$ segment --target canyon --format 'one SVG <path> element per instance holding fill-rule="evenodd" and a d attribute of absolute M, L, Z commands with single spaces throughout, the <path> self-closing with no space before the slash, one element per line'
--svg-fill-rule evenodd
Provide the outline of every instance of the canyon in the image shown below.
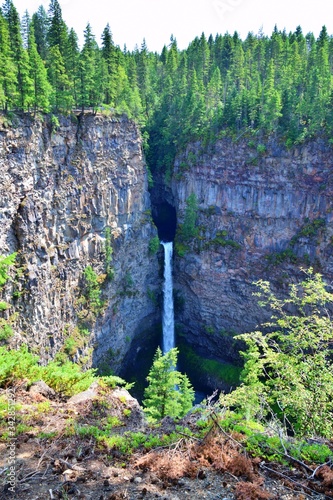
<path fill-rule="evenodd" d="M 285 295 L 289 284 L 305 277 L 304 270 L 311 266 L 330 283 L 333 279 L 332 150 L 328 142 L 320 138 L 287 150 L 275 137 L 266 140 L 222 137 L 213 145 L 204 147 L 198 142 L 189 144 L 184 152 L 177 156 L 172 174 L 167 179 L 162 172 L 154 172 L 154 186 L 148 191 L 148 178 L 140 133 L 136 125 L 125 117 L 86 116 L 61 117 L 56 127 L 50 119 L 34 120 L 26 116 L 20 118 L 12 125 L 2 124 L 0 132 L 0 233 L 1 255 L 17 252 L 16 269 L 1 295 L 12 307 L 0 313 L 4 320 L 11 322 L 15 333 L 9 342 L 13 347 L 26 342 L 45 362 L 61 351 L 87 366 L 108 366 L 116 373 L 124 373 L 124 364 L 130 369 L 148 345 L 153 352 L 160 339 L 163 248 L 156 253 L 150 252 L 150 241 L 158 236 L 175 239 L 174 275 L 176 333 L 201 356 L 228 363 L 241 364 L 235 334 L 254 330 L 270 317 L 270 312 L 258 305 L 255 282 L 260 279 L 269 280 L 277 294 Z M 178 228 L 184 223 L 188 199 L 194 193 L 197 205 L 197 235 L 180 251 Z M 95 315 L 89 309 L 85 292 L 85 269 L 90 266 L 98 276 L 103 305 Z M 112 262 L 107 264 L 107 246 L 112 247 Z M 220 384 L 213 376 L 210 386 Z M 110 263 L 112 273 L 106 270 Z"/>

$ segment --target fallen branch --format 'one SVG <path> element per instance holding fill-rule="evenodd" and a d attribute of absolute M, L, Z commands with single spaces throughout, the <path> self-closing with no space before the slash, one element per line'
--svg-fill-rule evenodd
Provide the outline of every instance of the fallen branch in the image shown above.
<path fill-rule="evenodd" d="M 284 474 L 268 467 L 266 466 L 264 462 L 263 462 L 259 464 L 259 468 L 260 467 L 287 480 L 291 482 L 304 490 L 306 490 L 317 495 L 318 495 L 318 492 L 307 486 L 303 484 L 298 482 Z M 328 499 L 333 500 L 333 497 L 326 495 L 325 494 L 325 498 Z"/>
<path fill-rule="evenodd" d="M 59 457 L 55 459 L 55 458 L 48 455 L 46 455 L 49 459 L 53 460 L 57 460 L 65 465 L 70 469 L 80 472 L 84 472 L 86 469 L 83 468 L 74 464 L 72 464 L 64 460 Z"/>
<path fill-rule="evenodd" d="M 42 472 L 35 470 L 35 471 L 28 473 L 25 477 L 18 481 L 21 484 L 32 480 L 36 477 L 34 476 L 42 475 Z"/>
<path fill-rule="evenodd" d="M 321 468 L 325 466 L 329 466 L 333 465 L 333 461 L 331 460 L 329 461 L 324 463 L 316 467 L 317 468 L 313 471 L 312 475 L 307 479 L 315 479 L 315 477 L 318 471 Z"/>

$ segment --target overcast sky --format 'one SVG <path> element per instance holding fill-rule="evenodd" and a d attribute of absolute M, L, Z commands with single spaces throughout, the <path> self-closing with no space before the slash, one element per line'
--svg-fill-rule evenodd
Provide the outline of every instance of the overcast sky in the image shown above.
<path fill-rule="evenodd" d="M 171 33 L 175 36 L 181 49 L 186 48 L 190 41 L 203 32 L 207 35 L 228 32 L 232 34 L 236 29 L 243 39 L 249 31 L 257 33 L 262 26 L 265 34 L 270 35 L 276 23 L 279 29 L 286 28 L 287 32 L 292 31 L 300 24 L 304 34 L 312 31 L 317 38 L 323 24 L 327 27 L 329 34 L 333 34 L 333 0 L 163 0 L 60 0 L 64 19 L 67 25 L 74 28 L 81 41 L 84 28 L 90 22 L 98 44 L 105 25 L 109 22 L 113 34 L 114 42 L 122 48 L 125 43 L 130 51 L 145 38 L 149 49 L 160 52 L 164 44 L 168 45 Z M 14 4 L 21 14 L 26 10 L 32 15 L 41 4 L 48 10 L 49 0 L 14 0 Z"/>

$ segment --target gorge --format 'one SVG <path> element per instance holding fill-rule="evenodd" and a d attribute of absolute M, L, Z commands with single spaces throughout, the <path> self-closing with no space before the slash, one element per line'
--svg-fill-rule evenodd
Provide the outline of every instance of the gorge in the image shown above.
<path fill-rule="evenodd" d="M 12 347 L 26 342 L 45 362 L 57 356 L 65 356 L 86 366 L 94 366 L 123 375 L 135 371 L 140 364 L 147 368 L 161 339 L 163 250 L 160 245 L 157 254 L 150 251 L 150 241 L 157 238 L 175 242 L 174 268 L 175 328 L 185 370 L 193 355 L 229 366 L 240 364 L 239 347 L 233 338 L 234 334 L 253 330 L 269 317 L 268 311 L 258 305 L 253 283 L 259 279 L 268 279 L 276 292 L 283 295 L 291 282 L 303 277 L 300 267 L 314 266 L 329 283 L 333 277 L 333 252 L 331 147 L 325 140 L 317 139 L 288 150 L 273 138 L 267 140 L 261 153 L 246 138 L 236 141 L 226 137 L 207 147 L 198 142 L 189 144 L 183 154 L 177 157 L 171 179 L 167 180 L 161 173 L 155 171 L 153 188 L 149 191 L 141 137 L 137 127 L 124 116 L 112 117 L 86 114 L 70 118 L 61 117 L 59 127 L 53 128 L 48 118 L 37 120 L 25 116 L 17 120 L 14 126 L 3 125 L 0 131 L 1 193 L 1 214 L 0 237 L 2 255 L 17 252 L 16 267 L 0 298 L 11 306 L 1 312 L 2 320 L 11 324 L 15 333 L 7 342 Z M 180 238 L 190 195 L 196 196 L 196 236 L 186 241 Z M 227 387 L 228 383 L 211 370 L 202 370 L 198 382 L 203 388 Z M 87 269 L 93 269 L 97 284 L 89 283 Z M 91 299 L 94 290 L 99 292 L 98 304 Z"/>

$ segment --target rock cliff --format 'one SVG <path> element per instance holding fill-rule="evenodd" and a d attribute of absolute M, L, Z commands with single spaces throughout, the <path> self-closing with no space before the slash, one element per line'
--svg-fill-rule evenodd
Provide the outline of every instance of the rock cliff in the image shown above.
<path fill-rule="evenodd" d="M 300 267 L 314 266 L 330 282 L 333 277 L 333 210 L 332 147 L 320 140 L 289 150 L 282 148 L 273 139 L 265 145 L 256 145 L 243 140 L 236 142 L 223 138 L 209 152 L 201 150 L 200 144 L 192 144 L 176 162 L 171 187 L 165 198 L 176 207 L 178 220 L 183 222 L 187 199 L 193 192 L 197 198 L 199 235 L 191 242 L 184 256 L 175 259 L 175 290 L 181 304 L 177 318 L 178 324 L 188 340 L 200 350 L 220 359 L 232 360 L 237 356 L 229 334 L 251 331 L 268 317 L 268 312 L 259 307 L 253 293 L 257 289 L 252 283 L 261 278 L 271 281 L 276 291 L 283 294 L 288 287 L 288 283 L 303 277 Z"/>
<path fill-rule="evenodd" d="M 157 233 L 151 221 L 146 169 L 142 152 L 140 135 L 135 125 L 126 118 L 110 118 L 88 115 L 61 119 L 59 124 L 50 121 L 33 120 L 27 117 L 17 120 L 16 125 L 9 127 L 2 126 L 0 132 L 0 241 L 1 255 L 18 251 L 15 277 L 1 294 L 12 306 L 2 316 L 15 326 L 15 336 L 10 340 L 13 344 L 23 342 L 29 343 L 44 360 L 53 358 L 59 350 L 90 365 L 93 356 L 94 365 L 104 359 L 117 372 L 133 338 L 156 321 L 156 307 L 149 296 L 159 284 L 157 257 L 149 255 L 149 240 Z M 98 308 L 89 297 L 89 284 L 84 276 L 84 271 L 90 265 L 97 278 L 94 290 L 98 295 Z"/>

